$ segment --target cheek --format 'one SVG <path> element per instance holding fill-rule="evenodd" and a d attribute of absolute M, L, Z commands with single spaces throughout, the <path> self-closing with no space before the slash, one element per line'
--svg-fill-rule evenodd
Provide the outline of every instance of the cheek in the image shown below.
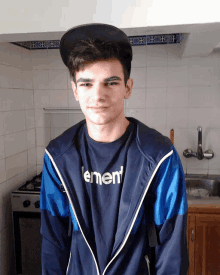
<path fill-rule="evenodd" d="M 115 98 L 115 100 L 118 104 L 122 104 L 120 103 L 123 102 L 124 98 L 124 94 L 122 93 L 117 93 L 114 98 Z"/>
<path fill-rule="evenodd" d="M 85 106 L 86 102 L 86 98 L 82 96 L 80 97 L 79 98 L 79 102 L 81 106 Z"/>

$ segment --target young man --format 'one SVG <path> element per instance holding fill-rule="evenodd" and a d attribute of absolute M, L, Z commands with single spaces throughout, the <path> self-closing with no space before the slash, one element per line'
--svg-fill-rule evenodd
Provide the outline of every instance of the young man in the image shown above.
<path fill-rule="evenodd" d="M 130 77 L 132 54 L 132 49 L 127 36 L 120 30 L 113 26 L 104 24 L 89 24 L 75 27 L 66 32 L 60 41 L 60 51 L 63 62 L 68 67 L 72 81 L 72 87 L 75 98 L 79 102 L 86 119 L 71 127 L 58 137 L 51 141 L 45 150 L 42 178 L 40 207 L 41 212 L 42 256 L 42 274 L 47 275 L 57 274 L 78 275 L 112 275 L 177 274 L 186 275 L 188 268 L 188 258 L 186 234 L 187 202 L 184 174 L 179 156 L 169 139 L 135 119 L 124 115 L 123 100 L 130 97 L 133 85 L 133 81 Z"/>

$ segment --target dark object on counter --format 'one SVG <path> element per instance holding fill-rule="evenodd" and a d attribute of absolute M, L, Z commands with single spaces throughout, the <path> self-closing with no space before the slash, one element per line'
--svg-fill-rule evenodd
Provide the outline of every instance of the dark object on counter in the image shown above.
<path fill-rule="evenodd" d="M 170 134 L 170 139 L 172 143 L 173 145 L 174 143 L 174 131 L 175 130 L 171 129 Z"/>

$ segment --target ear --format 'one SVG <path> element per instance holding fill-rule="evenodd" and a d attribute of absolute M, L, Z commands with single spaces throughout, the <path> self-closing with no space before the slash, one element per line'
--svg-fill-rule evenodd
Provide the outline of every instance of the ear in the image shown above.
<path fill-rule="evenodd" d="M 123 98 L 127 99 L 131 96 L 133 85 L 133 79 L 131 78 L 130 77 L 127 81 L 126 90 L 125 97 Z"/>
<path fill-rule="evenodd" d="M 77 89 L 74 81 L 71 81 L 72 87 L 72 88 L 76 101 L 80 101 L 79 100 Z"/>

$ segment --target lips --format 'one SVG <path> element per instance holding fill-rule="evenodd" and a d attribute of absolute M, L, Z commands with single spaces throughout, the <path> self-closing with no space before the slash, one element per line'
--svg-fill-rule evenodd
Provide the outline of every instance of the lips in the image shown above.
<path fill-rule="evenodd" d="M 91 107 L 89 108 L 95 112 L 100 112 L 104 111 L 109 107 Z"/>
<path fill-rule="evenodd" d="M 108 108 L 109 107 L 90 107 L 90 109 L 95 110 L 104 110 Z"/>
<path fill-rule="evenodd" d="M 97 107 L 90 107 L 88 108 L 96 109 L 109 108 L 106 106 L 101 106 Z"/>

